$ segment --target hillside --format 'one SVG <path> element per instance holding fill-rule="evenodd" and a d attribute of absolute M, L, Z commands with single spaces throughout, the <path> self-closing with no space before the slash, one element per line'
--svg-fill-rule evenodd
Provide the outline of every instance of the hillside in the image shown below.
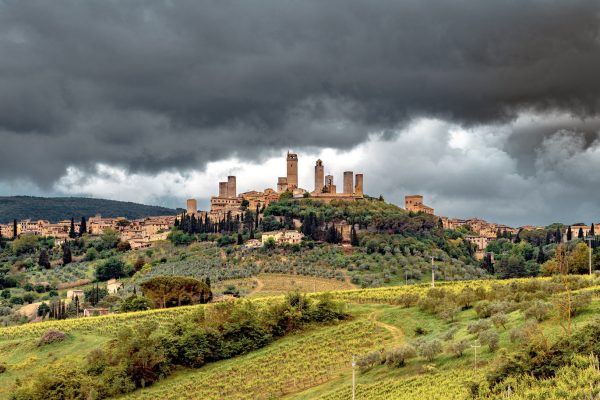
<path fill-rule="evenodd" d="M 590 394 L 596 395 L 600 374 L 594 364 L 580 357 L 570 361 L 555 361 L 543 380 L 515 372 L 530 365 L 521 365 L 519 369 L 501 369 L 501 363 L 515 363 L 515 356 L 534 349 L 541 354 L 545 345 L 547 354 L 557 354 L 555 348 L 564 348 L 565 334 L 549 308 L 546 315 L 531 312 L 541 304 L 553 304 L 563 290 L 558 279 L 534 278 L 521 280 L 479 281 L 441 284 L 439 289 L 430 290 L 427 284 L 332 292 L 333 298 L 348 302 L 351 319 L 338 323 L 310 326 L 261 348 L 233 358 L 210 363 L 200 368 L 178 368 L 169 376 L 144 389 L 139 389 L 118 398 L 147 399 L 274 399 L 351 399 L 351 358 L 356 353 L 361 372 L 357 371 L 357 399 L 383 399 L 500 398 L 508 391 L 516 398 L 586 398 Z M 91 359 L 84 359 L 93 349 L 107 344 L 121 328 L 147 322 L 157 323 L 163 330 L 183 319 L 192 323 L 205 306 L 201 305 L 74 320 L 53 321 L 30 325 L 0 328 L 0 362 L 8 368 L 0 377 L 0 397 L 6 396 L 17 386 L 46 370 L 62 371 L 65 366 L 90 365 Z M 583 340 L 587 330 L 596 334 L 594 318 L 600 307 L 597 297 L 599 280 L 573 277 L 568 285 L 581 290 L 572 292 L 594 294 L 591 304 L 579 308 L 573 320 L 573 343 L 596 343 Z M 67 340 L 40 347 L 36 345 L 43 332 L 52 327 L 68 334 Z M 400 365 L 393 365 L 390 350 L 412 346 L 420 350 Z M 436 341 L 440 347 L 429 360 L 421 349 Z M 257 308 L 282 297 L 250 300 Z M 503 371 L 505 383 L 494 383 L 489 378 Z M 441 306 L 463 304 L 450 315 Z M 589 357 L 589 351 L 581 347 L 581 356 Z M 460 343 L 464 343 L 462 352 L 455 350 Z"/>
<path fill-rule="evenodd" d="M 129 219 L 134 219 L 148 216 L 169 215 L 176 215 L 176 210 L 158 206 L 153 206 L 134 203 L 102 199 L 73 197 L 62 197 L 50 198 L 23 196 L 14 196 L 12 197 L 0 197 L 0 223 L 8 223 L 15 219 L 30 219 L 34 220 L 43 219 L 55 222 L 73 217 L 79 218 L 83 216 L 88 217 L 100 214 L 104 217 L 115 217 L 122 216 Z"/>

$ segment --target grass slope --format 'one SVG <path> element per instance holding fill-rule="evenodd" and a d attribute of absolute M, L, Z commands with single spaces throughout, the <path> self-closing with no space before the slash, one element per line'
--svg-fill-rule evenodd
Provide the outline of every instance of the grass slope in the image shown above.
<path fill-rule="evenodd" d="M 148 216 L 169 215 L 174 215 L 176 210 L 168 208 L 134 203 L 102 199 L 74 197 L 58 197 L 52 198 L 21 196 L 0 197 L 0 223 L 8 223 L 16 220 L 29 219 L 35 220 L 44 219 L 55 222 L 73 217 L 79 220 L 82 216 L 89 217 L 100 214 L 104 217 L 115 217 L 122 216 L 129 219 L 134 219 Z"/>
<path fill-rule="evenodd" d="M 123 399 L 284 399 L 293 400 L 323 399 L 334 400 L 351 398 L 351 355 L 388 349 L 417 340 L 440 340 L 445 348 L 448 343 L 446 336 L 450 329 L 455 331 L 453 340 L 465 339 L 471 344 L 478 344 L 475 336 L 467 332 L 467 326 L 478 319 L 473 309 L 461 311 L 453 322 L 447 322 L 416 307 L 404 308 L 390 303 L 389 299 L 407 292 L 423 292 L 427 288 L 419 286 L 332 292 L 333 296 L 350 302 L 351 320 L 334 325 L 313 327 L 281 339 L 260 350 L 231 359 L 210 364 L 198 369 L 182 369 L 151 387 L 126 395 Z M 177 316 L 193 313 L 202 305 L 177 308 L 82 319 L 50 322 L 0 329 L 0 362 L 8 366 L 7 371 L 0 375 L 0 398 L 7 398 L 16 379 L 23 379 L 62 360 L 81 360 L 89 351 L 108 340 L 120 326 L 150 319 L 164 326 Z M 481 382 L 492 361 L 502 349 L 513 350 L 515 345 L 510 341 L 510 330 L 523 324 L 526 320 L 520 310 L 508 314 L 506 328 L 498 328 L 500 349 L 493 353 L 485 346 L 478 349 L 478 370 L 474 369 L 474 349 L 469 347 L 463 356 L 458 358 L 442 352 L 432 363 L 420 357 L 409 360 L 404 368 L 390 368 L 379 364 L 366 373 L 357 373 L 357 399 L 427 399 L 468 398 L 470 382 Z M 581 378 L 591 382 L 598 378 L 595 370 L 571 371 L 567 369 L 558 377 L 564 381 L 532 382 L 523 392 L 539 387 L 551 398 L 556 398 L 556 386 L 568 388 L 573 376 L 586 375 Z M 69 333 L 68 341 L 41 347 L 37 346 L 38 337 L 50 327 Z M 600 312 L 600 302 L 596 294 L 591 306 L 574 319 L 574 326 L 583 326 Z M 548 320 L 541 323 L 544 334 L 552 340 L 562 334 L 555 321 Z M 457 290 L 467 285 L 488 287 L 495 282 L 488 281 L 450 283 L 443 286 Z M 250 301 L 266 302 L 275 297 L 259 297 Z M 418 335 L 416 328 L 423 328 L 426 334 Z M 507 284 L 511 281 L 500 281 L 494 283 Z M 597 293 L 598 287 L 588 288 Z"/>

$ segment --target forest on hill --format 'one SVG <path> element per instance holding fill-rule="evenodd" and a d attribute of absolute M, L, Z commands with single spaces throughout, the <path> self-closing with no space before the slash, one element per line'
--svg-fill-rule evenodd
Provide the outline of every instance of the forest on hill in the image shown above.
<path fill-rule="evenodd" d="M 0 197 L 0 223 L 8 223 L 14 220 L 30 219 L 35 220 L 42 219 L 55 222 L 73 217 L 78 218 L 83 216 L 88 217 L 100 214 L 104 217 L 115 217 L 122 216 L 128 219 L 134 219 L 148 216 L 169 215 L 174 215 L 177 210 L 158 206 L 145 205 L 136 203 L 102 199 L 75 197 L 59 197 L 51 198 L 24 196 L 13 196 L 11 197 Z"/>

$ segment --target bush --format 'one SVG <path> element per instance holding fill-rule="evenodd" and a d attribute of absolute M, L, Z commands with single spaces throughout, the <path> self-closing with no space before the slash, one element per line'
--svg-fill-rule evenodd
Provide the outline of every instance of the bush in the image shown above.
<path fill-rule="evenodd" d="M 448 353 L 456 357 L 462 357 L 462 354 L 463 356 L 465 350 L 469 347 L 469 342 L 466 340 L 461 340 L 456 342 L 452 342 L 448 344 L 446 349 L 447 353 Z"/>
<path fill-rule="evenodd" d="M 478 302 L 475 306 L 475 310 L 479 318 L 487 318 L 491 316 L 492 312 L 491 307 L 490 308 L 491 303 L 486 300 L 485 300 Z"/>
<path fill-rule="evenodd" d="M 420 355 L 428 361 L 430 362 L 434 361 L 436 357 L 442 350 L 442 346 L 440 342 L 434 339 L 433 341 L 421 343 L 418 348 L 419 355 Z"/>
<path fill-rule="evenodd" d="M 125 264 L 120 258 L 112 257 L 107 260 L 96 267 L 96 278 L 100 281 L 106 281 L 110 279 L 116 279 L 124 277 L 128 275 Z"/>
<path fill-rule="evenodd" d="M 361 372 L 365 372 L 371 369 L 376 365 L 381 363 L 381 353 L 378 351 L 372 351 L 356 359 L 356 364 Z"/>
<path fill-rule="evenodd" d="M 419 326 L 418 326 L 414 328 L 414 332 L 416 336 L 421 336 L 426 334 L 427 332 L 423 327 Z"/>
<path fill-rule="evenodd" d="M 508 318 L 506 314 L 502 313 L 496 313 L 498 314 L 493 314 L 491 318 L 492 322 L 496 328 L 497 328 L 501 327 L 505 329 L 508 321 Z"/>
<path fill-rule="evenodd" d="M 4 373 L 5 371 L 6 373 L 7 368 L 5 364 L 0 364 L 0 374 Z"/>
<path fill-rule="evenodd" d="M 416 351 L 411 345 L 406 345 L 401 347 L 395 348 L 385 353 L 385 364 L 391 367 L 396 367 L 394 368 L 403 367 L 405 364 L 406 360 L 416 357 Z"/>
<path fill-rule="evenodd" d="M 398 304 L 406 308 L 412 307 L 416 305 L 419 301 L 420 298 L 419 294 L 415 293 L 404 293 L 399 296 L 396 302 Z"/>
<path fill-rule="evenodd" d="M 524 311 L 524 316 L 528 319 L 534 319 L 538 322 L 542 322 L 548 318 L 552 310 L 552 306 L 550 303 L 539 300 L 535 300 L 531 305 L 531 306 Z"/>
<path fill-rule="evenodd" d="M 97 250 L 93 247 L 89 247 L 91 248 L 88 248 L 85 254 L 84 260 L 87 261 L 92 261 L 96 260 L 99 256 L 99 254 Z"/>
<path fill-rule="evenodd" d="M 142 296 L 133 295 L 124 299 L 121 303 L 119 309 L 122 313 L 123 312 L 144 311 L 152 308 L 152 302 L 148 299 Z"/>
<path fill-rule="evenodd" d="M 481 319 L 473 323 L 470 323 L 467 327 L 467 332 L 471 334 L 478 335 L 479 333 L 489 329 L 491 329 L 491 324 L 489 320 Z"/>
<path fill-rule="evenodd" d="M 60 331 L 53 329 L 48 329 L 42 336 L 38 343 L 38 346 L 41 346 L 57 342 L 63 341 L 67 338 L 66 334 Z"/>
<path fill-rule="evenodd" d="M 479 334 L 479 340 L 482 345 L 486 345 L 490 348 L 488 349 L 493 352 L 497 350 L 499 346 L 499 336 L 497 332 L 493 329 L 489 329 L 484 331 Z"/>

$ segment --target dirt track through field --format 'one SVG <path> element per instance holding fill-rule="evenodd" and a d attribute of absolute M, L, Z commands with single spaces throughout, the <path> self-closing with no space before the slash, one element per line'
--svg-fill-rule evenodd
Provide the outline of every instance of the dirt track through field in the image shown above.
<path fill-rule="evenodd" d="M 264 283 L 257 277 L 253 277 L 254 280 L 256 284 L 256 286 L 248 295 L 248 296 L 256 294 L 261 292 L 264 286 Z"/>
<path fill-rule="evenodd" d="M 384 322 L 377 320 L 377 316 L 381 314 L 381 311 L 374 311 L 368 315 L 368 319 L 377 325 L 385 329 L 390 332 L 393 336 L 394 342 L 402 342 L 404 338 L 404 335 L 401 329 L 393 325 L 388 324 Z"/>

